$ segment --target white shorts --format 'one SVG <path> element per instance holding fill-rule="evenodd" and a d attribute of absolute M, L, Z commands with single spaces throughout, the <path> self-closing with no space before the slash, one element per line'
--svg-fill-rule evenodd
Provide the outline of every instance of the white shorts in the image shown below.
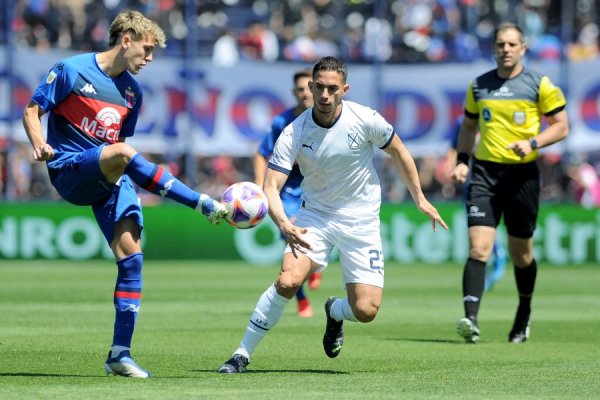
<path fill-rule="evenodd" d="M 300 227 L 307 228 L 306 239 L 312 245 L 312 250 L 306 250 L 306 255 L 313 261 L 322 266 L 319 271 L 324 270 L 327 266 L 334 246 L 338 248 L 344 283 L 358 283 L 371 285 L 383 288 L 384 278 L 384 263 L 380 230 L 380 222 L 378 216 L 374 219 L 362 220 L 317 212 L 306 208 L 300 208 L 295 224 Z M 291 252 L 290 246 L 286 246 L 285 253 Z"/>

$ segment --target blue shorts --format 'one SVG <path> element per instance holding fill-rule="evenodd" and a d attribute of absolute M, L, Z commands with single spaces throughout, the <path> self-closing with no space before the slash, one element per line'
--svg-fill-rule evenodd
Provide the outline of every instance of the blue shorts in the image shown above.
<path fill-rule="evenodd" d="M 99 161 L 100 154 L 104 145 L 78 153 L 60 153 L 57 158 L 47 163 L 51 182 L 62 198 L 73 204 L 81 206 L 91 205 L 97 221 L 109 245 L 113 239 L 115 223 L 125 218 L 134 218 L 141 230 L 143 226 L 143 219 L 141 205 L 135 189 L 128 176 L 123 175 L 117 184 L 108 183 L 100 170 Z"/>

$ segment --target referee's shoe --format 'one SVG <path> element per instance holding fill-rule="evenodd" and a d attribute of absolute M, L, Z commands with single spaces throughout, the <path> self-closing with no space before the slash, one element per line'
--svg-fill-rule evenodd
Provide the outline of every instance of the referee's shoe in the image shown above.
<path fill-rule="evenodd" d="M 514 323 L 512 328 L 509 334 L 509 342 L 514 343 L 522 343 L 528 340 L 530 333 L 530 311 L 524 311 L 519 308 L 516 314 Z"/>
<path fill-rule="evenodd" d="M 463 337 L 466 343 L 477 343 L 480 338 L 480 331 L 475 320 L 470 319 L 465 317 L 458 320 L 456 327 L 456 330 L 459 336 Z"/>

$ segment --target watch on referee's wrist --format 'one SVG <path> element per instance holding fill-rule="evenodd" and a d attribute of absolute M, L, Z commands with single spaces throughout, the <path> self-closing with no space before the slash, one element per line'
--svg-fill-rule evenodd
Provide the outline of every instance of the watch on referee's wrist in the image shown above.
<path fill-rule="evenodd" d="M 529 140 L 532 150 L 535 150 L 539 148 L 539 146 L 537 140 L 534 138 L 532 138 Z"/>

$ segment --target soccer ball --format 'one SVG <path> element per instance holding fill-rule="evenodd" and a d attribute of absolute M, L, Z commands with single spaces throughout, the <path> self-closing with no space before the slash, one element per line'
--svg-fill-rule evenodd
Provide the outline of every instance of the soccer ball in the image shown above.
<path fill-rule="evenodd" d="M 240 229 L 247 229 L 252 228 L 259 224 L 266 216 L 268 212 L 268 204 L 266 196 L 262 189 L 257 185 L 251 182 L 238 182 L 228 187 L 223 194 L 221 201 L 228 210 L 226 221 L 231 225 Z"/>

